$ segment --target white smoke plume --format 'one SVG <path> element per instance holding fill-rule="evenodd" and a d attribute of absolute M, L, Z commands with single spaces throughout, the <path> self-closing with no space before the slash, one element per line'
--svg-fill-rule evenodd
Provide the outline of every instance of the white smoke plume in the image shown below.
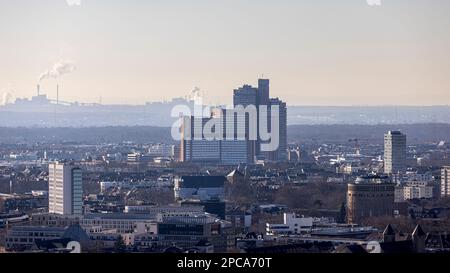
<path fill-rule="evenodd" d="M 0 91 L 0 93 L 2 93 L 1 101 L 0 102 L 0 106 L 2 106 L 6 105 L 11 102 L 12 98 L 12 96 L 10 92 L 10 88 L 5 88 Z"/>
<path fill-rule="evenodd" d="M 367 4 L 370 6 L 381 6 L 382 2 L 381 4 L 381 0 L 367 0 Z"/>
<path fill-rule="evenodd" d="M 2 100 L 0 105 L 4 105 L 3 106 L 8 104 L 10 102 L 11 98 L 12 97 L 10 93 L 6 92 L 4 92 L 2 96 Z"/>
<path fill-rule="evenodd" d="M 62 75 L 70 73 L 76 70 L 76 67 L 72 61 L 65 60 L 67 61 L 60 61 L 56 63 L 49 69 L 43 73 L 39 76 L 39 82 L 43 80 L 54 78 L 53 79 L 59 78 Z"/>
<path fill-rule="evenodd" d="M 81 4 L 81 0 L 66 0 L 67 4 L 70 6 L 80 6 Z"/>
<path fill-rule="evenodd" d="M 201 97 L 201 89 L 198 87 L 197 86 L 193 87 L 193 88 L 188 96 L 188 99 L 192 100 L 196 100 L 194 99 Z"/>

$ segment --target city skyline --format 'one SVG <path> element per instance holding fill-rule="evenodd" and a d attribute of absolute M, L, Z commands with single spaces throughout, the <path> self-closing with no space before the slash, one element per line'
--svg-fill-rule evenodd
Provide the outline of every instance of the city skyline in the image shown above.
<path fill-rule="evenodd" d="M 317 269 L 326 259 L 302 259 L 305 254 L 333 254 L 431 254 L 434 258 L 450 252 L 450 76 L 450 1 L 442 0 L 145 0 L 0 0 L 0 257 L 17 257 L 24 252 L 38 258 L 32 270 L 42 267 L 43 257 L 61 254 L 112 254 L 119 259 L 102 261 L 91 255 L 106 273 L 109 265 L 130 269 L 135 257 L 141 257 L 146 267 L 163 268 L 169 271 L 274 271 L 280 266 L 291 268 L 309 268 L 305 260 Z M 331 271 L 342 267 L 331 256 Z M 390 268 L 384 263 L 376 263 L 382 272 Z M 412 262 L 395 258 L 404 268 Z M 22 269 L 20 261 L 7 263 Z M 60 255 L 53 260 L 67 259 L 68 255 Z M 346 270 L 355 262 L 344 262 Z"/>
<path fill-rule="evenodd" d="M 176 1 L 82 1 L 80 5 L 69 5 L 63 0 L 48 0 L 36 2 L 2 0 L 0 4 L 0 31 L 4 40 L 0 46 L 0 56 L 4 65 L 0 67 L 0 91 L 11 93 L 15 98 L 29 97 L 35 94 L 35 87 L 40 77 L 42 88 L 50 97 L 56 97 L 56 84 L 60 85 L 60 99 L 68 101 L 97 102 L 101 99 L 106 104 L 140 104 L 144 101 L 160 101 L 187 95 L 197 85 L 211 104 L 232 104 L 228 93 L 242 83 L 261 76 L 272 79 L 273 97 L 281 97 L 291 105 L 450 105 L 448 72 L 450 68 L 448 27 L 450 20 L 446 14 L 450 3 L 443 1 L 384 1 L 381 6 L 370 6 L 364 1 L 282 1 L 259 1 L 257 6 L 253 1 L 190 2 Z"/>

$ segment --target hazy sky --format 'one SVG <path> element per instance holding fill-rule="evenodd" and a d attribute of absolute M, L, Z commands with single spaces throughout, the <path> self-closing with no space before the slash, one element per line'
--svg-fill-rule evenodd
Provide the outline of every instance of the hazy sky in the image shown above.
<path fill-rule="evenodd" d="M 81 5 L 68 5 L 66 0 L 0 0 L 0 90 L 8 90 L 15 97 L 28 97 L 35 94 L 38 77 L 56 63 L 62 61 L 72 62 L 77 69 L 56 79 L 46 79 L 40 84 L 50 97 L 55 97 L 56 81 L 61 85 L 61 97 L 66 100 L 97 101 L 102 97 L 104 103 L 140 103 L 187 95 L 194 86 L 200 87 L 210 102 L 230 103 L 233 89 L 245 83 L 255 84 L 261 75 L 271 79 L 271 94 L 287 101 L 289 105 L 437 105 L 450 104 L 450 0 L 382 0 L 382 6 L 369 6 L 365 0 L 128 0 L 81 0 Z"/>

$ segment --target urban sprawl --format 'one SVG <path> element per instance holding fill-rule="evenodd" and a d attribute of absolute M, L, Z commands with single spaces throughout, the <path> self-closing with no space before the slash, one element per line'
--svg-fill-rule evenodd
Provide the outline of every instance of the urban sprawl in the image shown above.
<path fill-rule="evenodd" d="M 230 122 L 223 118 L 219 124 L 223 133 L 245 136 L 239 139 L 210 140 L 196 134 L 194 116 L 180 117 L 181 141 L 170 138 L 144 141 L 80 141 L 53 139 L 29 140 L 26 136 L 14 141 L 0 141 L 0 252 L 107 253 L 369 253 L 433 253 L 450 251 L 450 148 L 447 139 L 420 142 L 395 126 L 369 139 L 358 138 L 358 132 L 344 132 L 351 137 L 325 141 L 315 139 L 301 140 L 288 136 L 288 108 L 282 99 L 270 97 L 270 81 L 260 78 L 257 86 L 245 85 L 233 91 L 233 106 L 266 106 L 268 115 L 276 115 L 279 120 L 277 131 L 278 148 L 270 151 L 261 148 L 265 140 L 249 138 L 249 117 L 236 122 L 233 132 L 226 132 Z M 227 109 L 215 107 L 209 117 L 201 117 L 200 125 L 226 113 Z M 60 101 L 47 102 L 39 93 L 36 99 L 47 105 L 60 105 Z M 36 101 L 21 100 L 16 104 L 31 105 L 38 108 Z M 268 119 L 258 112 L 256 121 Z"/>

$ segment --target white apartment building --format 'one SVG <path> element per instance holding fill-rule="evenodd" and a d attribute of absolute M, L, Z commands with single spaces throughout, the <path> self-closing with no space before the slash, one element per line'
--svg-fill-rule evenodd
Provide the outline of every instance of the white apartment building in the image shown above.
<path fill-rule="evenodd" d="M 450 166 L 444 166 L 441 171 L 441 197 L 450 196 Z"/>
<path fill-rule="evenodd" d="M 400 203 L 405 201 L 404 187 L 402 186 L 397 186 L 395 187 L 394 196 L 394 202 L 396 203 Z"/>
<path fill-rule="evenodd" d="M 413 181 L 415 182 L 411 182 L 407 183 L 407 185 L 403 187 L 404 200 L 419 199 L 426 198 L 424 199 L 429 199 L 433 198 L 433 186 L 431 186 L 428 182 L 418 181 Z"/>
<path fill-rule="evenodd" d="M 56 162 L 49 164 L 49 213 L 65 215 L 81 215 L 82 213 L 83 202 L 82 195 L 82 172 L 80 168 L 70 163 L 63 163 Z"/>

